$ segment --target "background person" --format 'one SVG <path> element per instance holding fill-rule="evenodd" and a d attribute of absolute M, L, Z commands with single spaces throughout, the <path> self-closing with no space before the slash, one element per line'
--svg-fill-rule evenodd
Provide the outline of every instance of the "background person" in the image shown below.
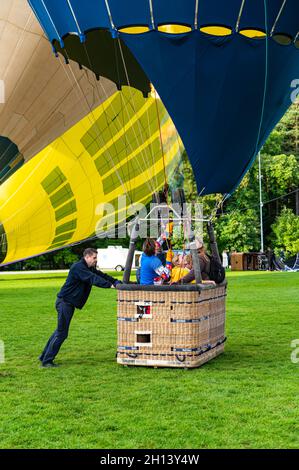
<path fill-rule="evenodd" d="M 226 250 L 224 250 L 222 254 L 222 266 L 225 268 L 223 269 L 227 269 L 229 265 L 228 254 Z"/>

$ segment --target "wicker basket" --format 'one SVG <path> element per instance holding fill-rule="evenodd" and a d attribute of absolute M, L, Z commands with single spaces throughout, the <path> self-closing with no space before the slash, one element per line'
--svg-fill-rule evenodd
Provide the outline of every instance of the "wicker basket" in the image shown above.
<path fill-rule="evenodd" d="M 225 333 L 225 311 L 226 281 L 222 284 L 214 287 L 209 285 L 143 286 L 135 284 L 128 284 L 118 285 L 118 339 L 117 362 L 124 365 L 191 368 L 197 367 L 219 355 L 224 351 Z"/>

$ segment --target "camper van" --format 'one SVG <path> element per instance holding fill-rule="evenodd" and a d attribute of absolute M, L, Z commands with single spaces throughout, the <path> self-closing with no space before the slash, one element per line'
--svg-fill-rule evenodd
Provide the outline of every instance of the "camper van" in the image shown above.
<path fill-rule="evenodd" d="M 108 246 L 107 248 L 97 249 L 98 254 L 97 255 L 97 269 L 103 269 L 120 271 L 124 270 L 129 250 L 128 248 L 124 248 L 121 246 Z M 139 263 L 142 252 L 140 251 L 135 251 L 133 263 L 132 267 L 133 269 L 139 267 Z"/>

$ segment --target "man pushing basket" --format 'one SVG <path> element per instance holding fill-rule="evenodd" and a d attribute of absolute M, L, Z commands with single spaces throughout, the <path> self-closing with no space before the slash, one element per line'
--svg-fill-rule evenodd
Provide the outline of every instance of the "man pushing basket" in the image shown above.
<path fill-rule="evenodd" d="M 67 279 L 57 296 L 56 305 L 55 305 L 58 315 L 58 321 L 56 329 L 49 339 L 42 353 L 39 357 L 43 368 L 55 367 L 58 365 L 53 362 L 68 334 L 70 323 L 74 313 L 75 308 L 82 309 L 88 299 L 92 286 L 107 288 L 115 287 L 120 281 L 96 269 L 97 259 L 97 250 L 93 248 L 88 248 L 84 250 L 82 259 L 71 266 Z"/>

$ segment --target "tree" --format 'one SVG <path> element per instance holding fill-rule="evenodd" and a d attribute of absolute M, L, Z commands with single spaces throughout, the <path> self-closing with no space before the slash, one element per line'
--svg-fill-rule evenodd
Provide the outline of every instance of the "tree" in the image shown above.
<path fill-rule="evenodd" d="M 294 155 L 281 154 L 273 156 L 266 155 L 263 159 L 263 177 L 264 175 L 263 184 L 264 188 L 269 198 L 276 197 L 286 194 L 299 187 L 299 163 Z"/>
<path fill-rule="evenodd" d="M 47 258 L 47 256 L 45 255 L 41 255 L 24 261 L 24 268 L 27 270 L 39 270 L 43 268 L 43 264 L 46 262 Z"/>
<path fill-rule="evenodd" d="M 299 217 L 294 214 L 291 209 L 284 207 L 281 213 L 276 219 L 272 227 L 273 233 L 272 238 L 275 249 L 277 253 L 282 250 L 290 257 L 296 255 L 299 251 Z"/>
<path fill-rule="evenodd" d="M 284 141 L 283 136 L 283 132 L 279 131 L 276 127 L 272 132 L 265 143 L 263 147 L 262 152 L 263 154 L 272 155 L 277 155 L 283 153 Z"/>
<path fill-rule="evenodd" d="M 299 158 L 299 102 L 293 104 L 285 115 L 282 119 L 278 124 L 274 132 L 277 131 L 281 136 L 281 149 L 279 152 L 275 151 L 272 155 L 279 154 L 277 153 L 294 154 L 298 160 Z"/>
<path fill-rule="evenodd" d="M 53 259 L 55 266 L 56 266 L 61 269 L 68 267 L 69 267 L 75 262 L 79 260 L 78 255 L 72 252 L 71 249 L 62 249 L 54 253 Z"/>
<path fill-rule="evenodd" d="M 215 226 L 219 249 L 221 252 L 225 249 L 229 251 L 259 251 L 260 236 L 259 221 L 256 212 L 252 209 L 250 209 L 245 211 L 237 210 L 223 216 L 218 220 Z"/>

